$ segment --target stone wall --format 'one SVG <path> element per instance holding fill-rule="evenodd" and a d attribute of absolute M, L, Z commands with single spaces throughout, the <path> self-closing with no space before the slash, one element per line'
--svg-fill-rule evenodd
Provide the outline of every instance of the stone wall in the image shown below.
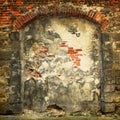
<path fill-rule="evenodd" d="M 21 38 L 19 30 L 27 24 L 32 20 L 39 16 L 39 14 L 36 15 L 35 11 L 39 8 L 38 1 L 21 1 L 23 0 L 9 1 L 1 0 L 0 3 L 0 47 L 1 45 L 0 52 L 0 87 L 1 85 L 0 93 L 1 97 L 0 100 L 0 113 L 2 114 L 9 113 L 7 114 L 14 113 L 19 113 L 22 109 L 23 99 L 22 95 L 23 87 L 22 89 L 23 84 L 21 80 L 22 79 L 21 75 L 23 75 L 20 63 L 24 64 L 24 61 L 20 60 L 20 51 L 21 45 L 20 40 Z M 101 91 L 101 111 L 105 113 L 114 112 L 120 114 L 120 82 L 119 84 L 120 78 L 120 57 L 119 28 L 119 19 L 120 15 L 119 8 L 119 0 L 110 0 L 106 1 L 102 0 L 96 3 L 95 1 L 83 1 L 80 0 L 73 2 L 74 6 L 78 5 L 83 12 L 78 14 L 75 10 L 74 13 L 68 14 L 74 16 L 81 18 L 81 17 L 95 23 L 100 29 L 101 34 L 98 39 L 101 39 L 101 49 L 100 53 L 103 57 L 101 59 L 100 63 L 102 64 L 101 71 L 101 85 L 100 83 Z M 41 3 L 43 6 L 48 3 L 51 4 L 51 3 L 55 6 L 61 5 L 65 1 L 46 1 Z M 24 16 L 31 12 L 34 13 L 33 17 L 29 15 L 26 22 Z M 80 62 L 75 59 L 75 65 L 80 65 Z M 82 105 L 88 107 L 89 103 L 90 102 L 86 102 Z M 60 46 L 64 46 L 67 44 L 63 41 Z M 61 12 L 61 14 L 65 14 L 67 11 L 67 9 Z M 42 89 L 46 95 L 46 91 L 39 86 L 38 89 Z M 34 78 L 31 83 L 29 84 L 34 84 Z M 70 5 L 71 7 L 71 3 L 65 3 Z M 20 19 L 22 15 L 24 19 Z M 44 97 L 40 95 L 41 99 Z M 94 12 L 90 12 L 91 9 Z M 40 78 L 40 74 L 36 74 L 39 76 Z M 27 81 L 25 85 L 28 85 Z"/>
<path fill-rule="evenodd" d="M 115 12 L 115 13 L 110 11 L 109 14 L 110 18 L 109 19 L 110 22 L 109 27 L 106 32 L 102 34 L 102 38 L 103 42 L 102 44 L 104 60 L 103 67 L 104 71 L 103 75 L 104 73 L 104 96 L 105 108 L 104 108 L 106 113 L 107 112 L 115 111 L 120 114 L 119 101 L 120 100 L 119 81 L 120 74 L 119 67 L 119 61 L 118 63 L 119 55 L 119 46 L 116 46 L 115 43 L 119 43 L 120 36 L 119 34 L 119 30 L 120 26 L 117 24 L 119 24 L 118 20 L 119 14 L 119 12 Z M 115 16 L 114 18 L 111 16 Z"/>
<path fill-rule="evenodd" d="M 2 28 L 1 26 L 0 31 L 0 35 L 1 33 L 0 38 L 0 42 L 1 40 L 0 45 L 0 104 L 1 108 L 0 110 L 1 114 L 3 112 L 5 112 L 6 108 L 7 110 L 8 105 L 7 101 L 9 96 L 8 88 L 9 88 L 8 86 L 11 72 L 10 71 L 10 64 L 11 60 L 10 59 L 11 49 L 11 45 L 9 37 L 7 32 L 9 31 L 5 31 L 6 29 L 7 28 Z"/>
<path fill-rule="evenodd" d="M 0 51 L 0 87 L 0 96 L 1 94 L 0 102 L 1 110 L 0 108 L 0 113 L 2 114 L 6 113 L 10 114 L 14 112 L 17 113 L 19 112 L 17 111 L 21 111 L 20 106 L 16 104 L 20 104 L 21 102 L 21 97 L 20 93 L 21 89 L 21 77 L 20 60 L 20 56 L 19 52 L 20 50 L 19 38 L 17 37 L 13 37 L 15 39 L 12 39 L 12 31 L 11 33 L 12 29 L 11 26 L 1 26 L 0 31 L 1 36 L 0 37 L 1 44 L 0 45 L 1 46 Z"/>

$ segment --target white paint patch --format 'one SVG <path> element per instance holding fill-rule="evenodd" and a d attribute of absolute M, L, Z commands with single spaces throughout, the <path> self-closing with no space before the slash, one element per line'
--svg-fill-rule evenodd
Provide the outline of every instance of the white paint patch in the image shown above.
<path fill-rule="evenodd" d="M 81 70 L 86 71 L 90 70 L 91 66 L 93 65 L 93 61 L 90 57 L 91 47 L 91 43 L 93 36 L 92 38 L 94 31 L 95 33 L 95 26 L 92 25 L 86 22 L 83 26 L 83 21 L 78 21 L 80 20 L 76 19 L 73 18 L 69 20 L 67 19 L 63 19 L 62 23 L 59 19 L 56 18 L 51 20 L 51 28 L 58 33 L 63 41 L 67 41 L 68 46 L 73 47 L 75 49 L 82 49 L 82 50 L 81 54 L 84 55 L 80 58 L 81 60 L 81 67 L 80 65 Z M 77 26 L 77 29 L 80 34 L 80 37 L 78 37 L 74 34 L 72 34 L 69 32 L 67 27 L 70 25 L 71 25 L 72 22 L 73 26 Z"/>
<path fill-rule="evenodd" d="M 82 56 L 81 59 L 81 67 L 80 65 L 81 70 L 85 71 L 89 71 L 92 66 L 94 61 L 91 59 L 89 55 L 85 55 L 87 56 Z"/>

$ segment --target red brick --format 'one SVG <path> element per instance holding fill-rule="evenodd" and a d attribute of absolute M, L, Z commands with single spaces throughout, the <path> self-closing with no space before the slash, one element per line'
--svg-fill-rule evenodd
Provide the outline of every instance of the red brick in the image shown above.
<path fill-rule="evenodd" d="M 18 25 L 16 21 L 14 24 L 13 22 L 13 26 L 16 30 L 20 28 L 20 27 L 19 23 Z"/>
<path fill-rule="evenodd" d="M 74 54 L 70 54 L 70 55 L 73 61 L 75 59 L 75 55 Z"/>
<path fill-rule="evenodd" d="M 91 18 L 93 18 L 95 14 L 95 12 L 91 10 L 88 12 L 88 17 Z"/>
<path fill-rule="evenodd" d="M 30 4 L 25 7 L 27 10 L 31 10 L 34 6 L 34 4 Z"/>
<path fill-rule="evenodd" d="M 23 4 L 23 0 L 17 0 L 16 3 L 17 4 Z"/>
<path fill-rule="evenodd" d="M 82 51 L 82 49 L 76 49 L 76 51 Z"/>
<path fill-rule="evenodd" d="M 76 53 L 75 56 L 78 57 L 79 57 L 80 54 Z"/>
<path fill-rule="evenodd" d="M 40 49 L 40 52 L 46 53 L 48 50 L 46 49 Z"/>
<path fill-rule="evenodd" d="M 97 12 L 94 17 L 95 18 L 93 18 L 96 22 L 101 23 L 102 19 L 100 18 L 102 18 L 102 14 L 98 12 Z"/>
<path fill-rule="evenodd" d="M 103 30 L 105 30 L 108 26 L 109 25 L 108 21 L 104 21 L 103 23 L 102 21 L 101 28 Z"/>
<path fill-rule="evenodd" d="M 70 50 L 69 49 L 68 54 L 74 54 L 74 50 Z"/>
<path fill-rule="evenodd" d="M 71 14 L 73 16 L 79 16 L 79 17 L 83 16 L 88 16 L 85 18 L 87 19 L 87 17 L 89 18 L 93 18 L 93 22 L 96 21 L 99 23 L 100 23 L 105 19 L 102 15 L 101 12 L 99 15 L 94 13 L 94 11 L 92 11 L 92 10 L 87 13 L 85 13 L 82 11 L 81 11 L 77 8 L 70 8 L 66 7 L 62 9 L 61 12 L 63 14 Z M 21 10 L 17 9 L 16 10 L 12 8 L 13 5 L 17 5 L 21 7 L 26 8 L 28 10 L 32 10 L 35 5 L 33 2 L 29 2 L 29 4 L 23 4 L 23 0 L 18 0 L 15 2 L 9 2 L 9 4 L 11 4 L 8 8 L 9 11 L 13 13 L 14 16 L 18 17 L 24 15 L 19 11 Z M 23 24 L 24 24 L 31 20 L 37 16 L 43 14 L 48 14 L 49 12 L 49 10 L 47 8 L 43 11 L 39 10 L 38 12 L 33 14 L 34 15 L 28 15 L 31 13 L 29 12 L 27 17 L 29 18 L 25 19 L 25 23 L 24 21 L 23 23 L 24 19 L 22 19 Z M 117 7 L 116 6 L 116 2 L 117 4 L 119 0 L 112 0 L 110 4 L 112 5 L 111 9 L 113 9 L 117 11 L 120 9 Z M 80 3 L 85 3 L 85 0 L 77 0 L 73 2 Z M 53 9 L 53 13 L 56 14 L 58 13 L 57 9 L 54 5 Z M 2 12 L 3 16 L 9 15 L 9 12 L 3 12 L 3 14 Z M 5 20 L 0 20 L 4 22 L 0 22 L 1 23 L 2 23 L 6 24 L 7 23 L 3 21 Z M 0 5 L 1 10 L 4 7 Z M 58 0 L 54 1 L 51 2 L 55 3 L 53 2 L 58 2 Z M 10 19 L 6 21 L 8 21 L 8 23 L 10 23 Z M 4 2 L 6 1 L 4 0 L 0 0 Z M 92 17 L 95 16 L 94 18 Z M 20 26 L 19 27 L 20 29 Z"/>
<path fill-rule="evenodd" d="M 80 66 L 80 61 L 75 61 L 75 63 L 74 61 L 75 65 Z"/>
<path fill-rule="evenodd" d="M 16 23 L 17 26 L 19 26 L 19 29 L 22 25 L 22 23 L 18 20 Z"/>

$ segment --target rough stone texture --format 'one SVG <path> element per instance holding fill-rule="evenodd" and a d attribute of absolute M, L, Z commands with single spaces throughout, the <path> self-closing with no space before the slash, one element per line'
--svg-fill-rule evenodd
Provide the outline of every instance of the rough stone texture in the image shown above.
<path fill-rule="evenodd" d="M 108 84 L 103 87 L 105 87 L 104 92 L 114 92 L 115 91 L 116 85 L 110 85 Z"/>
<path fill-rule="evenodd" d="M 22 28 L 24 25 L 33 20 L 38 16 L 48 15 L 52 16 L 55 15 L 59 16 L 59 15 L 63 14 L 68 16 L 79 17 L 86 19 L 101 26 L 102 31 L 103 30 L 106 29 L 108 25 L 108 21 L 105 16 L 104 14 L 100 13 L 99 9 L 95 10 L 87 9 L 87 6 L 81 7 L 83 6 L 78 6 L 73 4 L 67 3 L 69 4 L 65 4 L 61 3 L 63 4 L 57 4 L 56 6 L 49 4 L 47 5 L 49 6 L 43 7 L 45 6 L 40 6 L 33 8 L 33 10 L 28 12 L 28 13 L 22 16 L 16 20 L 15 21 L 13 24 L 14 24 L 14 29 L 18 30 Z"/>
<path fill-rule="evenodd" d="M 0 113 L 4 114 L 8 108 L 9 106 L 8 102 L 9 96 L 9 87 L 10 73 L 11 75 L 10 68 L 11 70 L 10 65 L 11 60 L 10 57 L 10 52 L 11 54 L 10 49 L 11 51 L 10 44 L 10 40 L 8 40 L 9 38 L 8 33 L 5 31 L 1 31 L 0 29 L 0 40 L 1 44 L 0 51 Z M 2 27 L 1 28 L 2 30 Z"/>
<path fill-rule="evenodd" d="M 119 84 L 120 78 L 119 65 L 120 67 L 119 63 L 120 59 L 119 54 L 120 56 L 119 49 L 119 26 L 116 27 L 112 25 L 118 23 L 117 20 L 117 16 L 116 18 L 112 18 L 112 15 L 110 19 L 112 19 L 113 20 L 108 29 L 108 31 L 110 31 L 110 34 L 109 32 L 107 33 L 103 34 L 102 39 L 103 39 L 102 48 L 103 46 L 103 50 L 104 54 L 103 52 L 104 58 L 103 57 L 104 64 L 103 62 L 104 72 L 104 93 L 105 91 L 104 96 L 105 112 L 109 112 L 112 111 L 110 112 L 117 110 L 119 107 L 117 103 L 119 103 L 120 102 L 119 99 L 119 93 L 116 92 L 119 92 Z M 115 107 L 114 106 L 112 110 L 112 106 L 111 106 L 110 110 L 107 104 L 109 105 L 111 103 L 112 101 L 112 103 Z M 118 15 L 119 17 L 119 15 L 117 12 L 115 16 Z M 109 14 L 115 14 L 113 13 L 109 12 L 111 13 Z M 106 108 L 108 107 L 108 109 Z M 117 23 L 114 23 L 115 22 Z"/>
<path fill-rule="evenodd" d="M 11 27 L 7 26 L 9 27 L 1 27 L 0 36 L 1 47 L 0 50 L 0 113 L 2 114 L 6 114 L 18 113 L 18 110 L 20 113 L 21 109 L 18 107 L 17 107 L 20 102 L 21 97 L 20 93 L 21 89 L 21 84 L 20 86 L 21 79 L 20 74 L 21 76 L 20 69 L 20 59 L 19 61 L 20 56 L 19 53 L 20 47 L 17 46 L 20 46 L 19 42 L 18 42 L 10 37 L 10 33 L 12 35 L 11 31 Z M 16 39 L 15 36 L 14 38 Z M 21 108 L 21 105 L 20 106 Z"/>
<path fill-rule="evenodd" d="M 110 112 L 114 112 L 115 110 L 115 104 L 113 103 L 106 103 L 105 108 L 105 112 L 109 113 Z"/>
<path fill-rule="evenodd" d="M 20 33 L 14 30 L 16 21 L 19 28 L 22 24 L 23 27 L 30 22 L 29 20 L 34 20 L 29 18 L 36 18 L 36 12 L 40 4 L 44 6 L 45 4 L 49 3 L 53 3 L 53 6 L 61 5 L 62 3 L 63 6 L 69 4 L 69 7 L 74 6 L 66 2 L 72 2 L 76 7 L 76 5 L 80 6 L 80 13 L 76 13 L 77 9 L 71 10 L 74 12 L 68 11 L 71 12 L 70 16 L 81 17 L 93 22 L 96 24 L 96 21 L 100 23 L 96 25 L 101 28 L 101 36 L 95 35 L 95 37 L 99 37 L 102 40 L 101 45 L 101 52 L 103 56 L 100 62 L 102 66 L 101 68 L 102 74 L 98 73 L 101 77 L 101 82 L 99 85 L 99 79 L 93 82 L 99 87 L 101 86 L 101 97 L 95 94 L 94 97 L 90 97 L 90 100 L 94 98 L 96 101 L 100 99 L 102 104 L 101 111 L 104 112 L 115 112 L 120 114 L 120 100 L 119 96 L 120 88 L 119 90 L 120 80 L 120 41 L 119 43 L 120 35 L 120 24 L 119 20 L 120 16 L 119 7 L 119 0 L 111 0 L 107 1 L 101 0 L 97 1 L 85 0 L 87 1 L 77 0 L 68 0 L 66 1 L 62 0 L 42 1 L 34 0 L 36 1 L 28 0 L 29 1 L 18 0 L 14 1 L 10 0 L 9 1 L 1 0 L 0 3 L 0 83 L 1 87 L 0 91 L 0 96 L 2 96 L 0 100 L 0 113 L 5 113 L 7 110 L 7 113 L 21 111 L 21 89 L 23 92 L 23 83 L 21 83 L 21 75 L 23 75 L 23 71 L 21 71 L 21 65 L 25 65 L 24 61 L 20 60 L 20 53 L 19 48 L 23 49 L 19 42 Z M 30 103 L 35 102 L 36 96 L 33 97 L 35 98 L 27 97 L 33 93 L 38 95 L 40 101 L 44 101 L 48 98 L 45 98 L 47 92 L 46 88 L 48 88 L 48 84 L 47 82 L 43 84 L 38 83 L 34 79 L 30 79 L 24 84 L 27 86 L 34 86 L 29 89 L 25 89 L 25 91 L 29 91 L 31 93 L 26 93 L 28 102 L 26 106 L 31 107 Z M 29 51 L 28 49 L 33 45 L 34 41 L 28 33 L 27 38 L 25 45 L 31 45 L 24 51 Z M 29 70 L 30 74 L 35 77 L 40 77 L 41 75 L 37 71 Z M 74 58 L 75 63 L 73 64 L 80 66 L 82 62 L 76 59 L 78 58 Z M 80 83 L 76 83 L 85 87 L 92 88 L 90 87 L 94 85 L 89 86 L 88 83 L 84 85 L 84 81 Z M 85 102 L 82 106 L 92 109 L 93 106 L 89 108 L 89 102 Z M 50 81 L 49 86 L 54 86 L 51 92 L 56 91 L 56 84 L 52 85 Z M 39 56 L 43 58 L 46 57 L 45 51 L 47 50 L 42 48 L 43 55 Z M 69 92 L 63 86 L 63 89 L 59 89 L 60 95 L 63 94 L 63 90 Z M 76 49 L 69 48 L 68 53 L 73 53 Z M 61 42 L 61 47 L 66 47 L 66 41 Z M 37 32 L 34 37 L 37 42 L 39 37 Z M 51 52 L 58 48 L 49 46 Z M 61 15 L 67 13 L 67 9 L 63 9 Z M 68 90 L 72 93 L 72 89 L 77 86 L 75 85 L 74 85 Z M 53 10 L 56 16 L 56 8 L 50 8 L 50 10 Z M 46 12 L 43 8 L 42 12 L 47 16 L 47 10 Z M 68 60 L 73 58 L 73 55 L 69 54 L 67 55 L 71 57 Z M 31 13 L 32 10 L 33 15 L 31 16 L 27 13 Z M 55 36 L 59 38 L 57 34 L 51 33 Z M 79 36 L 81 34 L 77 33 L 73 35 Z M 105 102 L 109 97 L 111 101 Z M 45 61 L 44 63 L 45 67 L 48 66 Z M 97 57 L 93 55 L 92 58 L 96 59 Z M 39 94 L 37 91 L 43 91 Z M 109 106 L 112 100 L 113 104 Z M 56 80 L 59 81 L 59 79 L 51 78 Z M 24 31 L 28 31 L 29 27 Z M 54 44 L 56 47 L 56 43 L 54 40 Z M 34 89 L 34 88 L 35 86 L 38 90 Z M 45 104 L 41 103 L 40 106 Z M 28 20 L 26 23 L 24 20 Z M 115 98 L 111 98 L 112 95 Z M 77 14 L 82 14 L 80 16 Z M 38 32 L 40 31 L 38 27 Z M 36 105 L 34 109 L 36 110 Z M 55 57 L 50 55 L 48 56 Z M 104 28 L 109 27 L 106 29 Z M 50 15 L 53 16 L 53 14 Z M 108 21 L 103 20 L 109 20 Z M 71 30 L 74 31 L 74 29 Z M 37 63 L 34 64 L 37 65 Z M 53 95 L 56 96 L 56 94 Z M 98 105 L 95 109 L 98 107 Z M 114 96 L 113 94 L 114 91 Z"/>

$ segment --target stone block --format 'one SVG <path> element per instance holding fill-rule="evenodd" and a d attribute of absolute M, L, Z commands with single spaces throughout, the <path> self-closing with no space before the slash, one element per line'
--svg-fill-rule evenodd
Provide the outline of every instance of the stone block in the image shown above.
<path fill-rule="evenodd" d="M 105 85 L 104 88 L 104 92 L 114 92 L 115 90 L 115 85 Z"/>
<path fill-rule="evenodd" d="M 120 77 L 120 70 L 116 70 L 115 73 L 115 77 Z"/>
<path fill-rule="evenodd" d="M 5 114 L 6 111 L 8 106 L 8 91 L 7 91 L 7 86 L 8 86 L 7 79 L 4 76 L 1 76 L 2 75 L 2 72 L 4 73 L 4 71 L 2 71 L 2 68 L 0 68 L 0 114 Z M 5 70 L 3 69 L 3 70 Z"/>
<path fill-rule="evenodd" d="M 116 113 L 120 115 L 120 102 L 115 104 L 116 106 Z"/>
<path fill-rule="evenodd" d="M 22 104 L 20 103 L 13 103 L 15 104 L 10 104 L 8 109 L 7 107 L 8 110 L 6 111 L 8 115 L 9 114 L 17 114 L 22 112 Z"/>
<path fill-rule="evenodd" d="M 94 112 L 98 113 L 100 110 L 101 109 L 99 103 L 93 103 L 93 104 L 90 109 Z"/>
<path fill-rule="evenodd" d="M 115 102 L 113 103 L 117 103 L 120 102 L 120 92 L 116 92 L 112 93 L 105 93 L 105 100 L 103 101 L 110 103 Z"/>
<path fill-rule="evenodd" d="M 113 103 L 105 103 L 105 111 L 103 111 L 107 113 L 110 112 L 114 112 L 115 110 L 115 104 Z"/>
<path fill-rule="evenodd" d="M 110 33 L 110 38 L 114 41 L 119 41 L 120 39 L 120 34 L 118 33 L 112 33 L 111 35 Z"/>
<path fill-rule="evenodd" d="M 120 114 L 120 107 L 117 107 L 116 112 L 119 116 Z"/>
<path fill-rule="evenodd" d="M 113 64 L 112 67 L 113 70 L 120 70 L 120 63 L 118 63 L 119 61 L 118 62 Z"/>
<path fill-rule="evenodd" d="M 112 47 L 115 52 L 120 52 L 120 41 L 115 41 L 114 43 L 113 41 Z"/>
<path fill-rule="evenodd" d="M 120 101 L 119 103 L 115 103 L 116 105 L 116 106 L 120 107 Z"/>
<path fill-rule="evenodd" d="M 120 59 L 120 53 L 118 52 L 114 52 L 113 57 L 114 62 L 115 61 Z"/>
<path fill-rule="evenodd" d="M 114 102 L 119 103 L 120 103 L 120 92 L 116 92 L 115 95 Z"/>
<path fill-rule="evenodd" d="M 14 60 L 19 60 L 20 58 L 20 51 L 19 50 L 15 50 L 11 52 L 13 53 L 12 54 L 11 59 Z"/>
<path fill-rule="evenodd" d="M 105 70 L 104 71 L 104 78 L 105 84 L 115 84 L 115 72 L 111 69 L 107 69 Z"/>
<path fill-rule="evenodd" d="M 102 41 L 108 41 L 109 39 L 109 34 L 107 33 L 102 33 L 101 35 L 102 39 L 101 37 Z"/>
<path fill-rule="evenodd" d="M 12 30 L 12 27 L 10 26 L 0 26 L 0 31 L 4 32 L 8 32 Z"/>
<path fill-rule="evenodd" d="M 11 58 L 11 51 L 0 51 L 0 60 L 10 60 Z"/>
<path fill-rule="evenodd" d="M 117 91 L 120 91 L 120 84 L 118 85 L 116 85 L 115 88 Z"/>
<path fill-rule="evenodd" d="M 120 83 L 120 77 L 115 77 L 115 81 L 118 86 Z"/>
<path fill-rule="evenodd" d="M 10 84 L 14 85 L 19 84 L 21 80 L 21 76 L 16 73 L 14 74 L 16 75 L 11 76 Z"/>
<path fill-rule="evenodd" d="M 0 67 L 4 66 L 8 66 L 9 68 L 9 65 L 11 61 L 12 60 L 0 60 Z"/>
<path fill-rule="evenodd" d="M 113 79 L 110 80 L 110 78 L 106 79 L 104 79 L 106 84 L 115 84 L 115 80 Z"/>
<path fill-rule="evenodd" d="M 7 102 L 0 102 L 0 114 L 6 114 L 7 108 L 8 110 L 9 104 Z"/>
<path fill-rule="evenodd" d="M 11 69 L 15 69 L 13 70 L 18 69 L 20 70 L 21 65 L 20 67 L 20 61 L 18 60 L 12 60 L 11 63 L 11 67 L 10 65 Z"/>
<path fill-rule="evenodd" d="M 9 39 L 9 36 L 7 32 L 3 32 L 1 33 L 0 34 L 0 40 L 5 40 Z"/>
<path fill-rule="evenodd" d="M 114 77 L 113 73 L 114 75 L 114 71 L 111 69 L 105 69 L 104 71 L 104 75 L 107 76 L 114 78 L 112 77 Z"/>
<path fill-rule="evenodd" d="M 112 63 L 111 65 L 112 61 L 110 58 L 105 58 L 103 66 L 106 70 L 107 69 L 112 68 Z"/>
<path fill-rule="evenodd" d="M 115 98 L 115 94 L 113 93 L 105 93 L 104 102 L 109 102 L 110 103 L 114 102 Z"/>
<path fill-rule="evenodd" d="M 15 40 L 12 44 L 12 48 L 14 51 L 14 53 L 16 49 L 17 51 L 20 50 L 20 42 L 18 41 L 16 42 Z"/>
<path fill-rule="evenodd" d="M 12 94 L 12 92 L 9 97 L 9 98 L 8 102 L 12 104 L 17 103 L 15 102 L 19 102 L 19 99 L 18 99 L 16 94 Z"/>

